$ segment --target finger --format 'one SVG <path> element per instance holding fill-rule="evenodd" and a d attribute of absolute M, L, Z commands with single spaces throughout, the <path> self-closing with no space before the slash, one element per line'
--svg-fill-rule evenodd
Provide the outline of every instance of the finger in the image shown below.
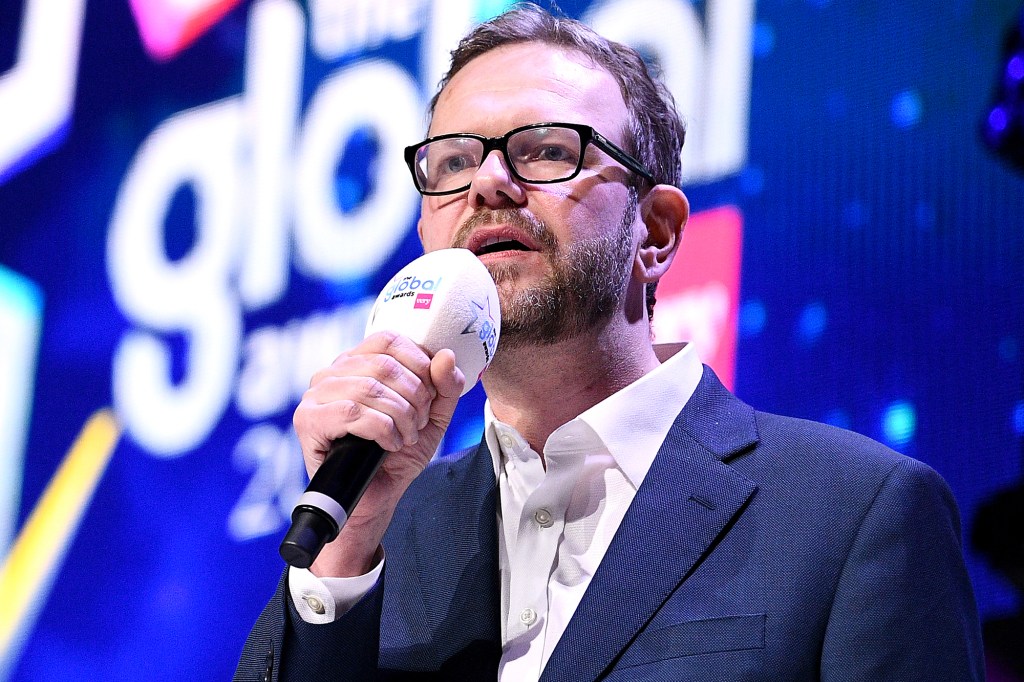
<path fill-rule="evenodd" d="M 313 388 L 308 391 L 306 398 L 314 405 L 326 407 L 338 402 L 338 409 L 320 411 L 325 418 L 336 420 L 337 428 L 352 432 L 353 424 L 369 412 L 378 412 L 391 419 L 406 444 L 416 443 L 420 429 L 425 425 L 429 415 L 431 396 L 425 386 L 411 372 L 404 377 L 389 377 L 384 380 L 362 375 L 325 377 Z"/>
<path fill-rule="evenodd" d="M 430 380 L 430 358 L 425 352 L 408 339 L 394 334 L 380 333 L 369 337 L 357 347 L 335 359 L 332 365 L 317 372 L 310 381 L 310 391 L 319 397 L 320 402 L 326 402 L 334 398 L 359 397 L 339 391 L 348 388 L 359 388 L 359 386 L 336 382 L 337 377 L 352 376 L 367 377 L 378 381 L 398 394 L 416 409 L 419 428 L 428 421 L 430 403 L 437 394 Z M 372 391 L 380 390 L 370 385 Z"/>
<path fill-rule="evenodd" d="M 403 438 L 391 419 L 384 414 L 351 401 L 337 401 L 321 406 L 304 400 L 294 414 L 293 419 L 308 474 L 312 477 L 327 456 L 334 441 L 346 435 L 350 435 L 377 442 L 381 447 L 390 452 L 401 450 L 404 444 Z"/>
<path fill-rule="evenodd" d="M 420 429 L 426 423 L 431 402 L 436 395 L 436 390 L 432 384 L 425 383 L 419 376 L 392 356 L 381 354 L 353 356 L 336 360 L 333 366 L 318 374 L 307 393 L 321 403 L 326 403 L 332 400 L 348 398 L 360 400 L 365 396 L 368 400 L 389 401 L 399 403 L 404 407 L 410 406 L 416 413 L 415 421 Z M 429 381 L 429 359 L 425 363 Z"/>
<path fill-rule="evenodd" d="M 372 334 L 364 339 L 352 352 L 353 355 L 373 355 L 378 354 L 391 356 L 415 375 L 426 385 L 432 389 L 430 374 L 430 357 L 421 347 L 409 338 L 390 331 L 384 331 Z"/>
<path fill-rule="evenodd" d="M 336 401 L 331 403 L 313 408 L 318 412 L 316 418 L 326 423 L 340 424 L 344 421 L 346 433 L 341 435 L 352 435 L 367 440 L 377 442 L 384 449 L 391 452 L 400 450 L 406 446 L 407 440 L 403 430 L 392 416 L 387 413 L 369 407 L 361 403 L 350 401 Z M 413 439 L 417 438 L 418 432 L 412 427 Z M 333 440 L 341 436 L 334 436 Z"/>
<path fill-rule="evenodd" d="M 435 354 L 431 362 L 430 369 L 432 381 L 437 390 L 438 394 L 431 405 L 429 422 L 445 430 L 449 424 L 465 384 L 465 378 L 463 372 L 456 366 L 454 353 L 449 349 L 442 349 Z"/>

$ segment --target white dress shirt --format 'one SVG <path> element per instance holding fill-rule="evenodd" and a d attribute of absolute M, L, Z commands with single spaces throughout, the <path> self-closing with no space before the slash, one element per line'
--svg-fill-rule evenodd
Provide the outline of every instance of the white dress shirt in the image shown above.
<path fill-rule="evenodd" d="M 658 348 L 660 358 L 672 353 L 659 367 L 555 430 L 543 446 L 543 461 L 514 428 L 495 419 L 487 402 L 485 406 L 485 439 L 492 458 L 499 490 L 498 522 L 502 652 L 498 678 L 503 682 L 537 680 L 579 603 L 674 420 L 693 393 L 702 375 L 702 365 L 692 345 Z M 327 623 L 342 615 L 376 584 L 383 567 L 383 560 L 367 575 L 354 578 L 317 578 L 305 570 L 290 568 L 289 590 L 300 616 L 309 623 Z"/>

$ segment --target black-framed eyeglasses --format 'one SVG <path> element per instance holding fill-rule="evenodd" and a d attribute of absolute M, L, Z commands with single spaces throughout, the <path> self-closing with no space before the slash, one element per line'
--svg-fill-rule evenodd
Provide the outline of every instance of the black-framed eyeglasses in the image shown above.
<path fill-rule="evenodd" d="M 516 128 L 499 137 L 490 138 L 470 133 L 458 133 L 435 136 L 405 149 L 405 159 L 411 171 L 417 189 L 421 194 L 433 196 L 458 193 L 469 188 L 478 169 L 492 151 L 499 150 L 503 155 L 512 174 L 521 181 L 534 184 L 563 182 L 576 177 L 583 168 L 587 145 L 592 143 L 631 171 L 643 177 L 652 184 L 658 183 L 640 162 L 589 126 L 581 124 L 548 122 L 528 125 Z"/>

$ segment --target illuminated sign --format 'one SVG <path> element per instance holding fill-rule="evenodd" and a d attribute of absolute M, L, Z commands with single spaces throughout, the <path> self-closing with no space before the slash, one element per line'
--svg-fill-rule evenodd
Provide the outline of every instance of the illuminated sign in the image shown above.
<path fill-rule="evenodd" d="M 38 501 L 0 575 L 4 594 L 20 597 L 0 625 L 0 679 L 36 618 L 108 466 L 117 468 L 122 445 L 166 460 L 201 451 L 229 454 L 233 470 L 245 480 L 238 490 L 229 490 L 223 531 L 230 542 L 245 542 L 281 532 L 306 481 L 293 431 L 283 424 L 316 370 L 359 341 L 373 298 L 363 292 L 410 237 L 420 204 L 403 162 L 403 146 L 422 137 L 428 100 L 448 64 L 450 50 L 472 25 L 508 8 L 506 0 L 309 0 L 307 14 L 297 0 L 256 0 L 248 13 L 240 92 L 171 114 L 159 122 L 132 153 L 108 215 L 104 260 L 112 303 L 128 324 L 110 349 L 112 412 L 99 403 Z M 593 4 L 584 19 L 609 36 L 635 45 L 661 65 L 668 85 L 690 117 L 683 172 L 690 184 L 714 181 L 737 171 L 746 158 L 753 0 L 707 0 L 702 16 L 685 0 L 610 0 Z M 72 125 L 86 0 L 26 0 L 16 61 L 0 78 L 0 107 L 6 114 L 0 133 L 0 184 L 58 146 Z M 5 344 L 0 351 L 0 444 L 10 456 L 0 462 L 0 542 L 11 542 L 19 512 L 22 462 L 42 319 L 42 298 L 35 286 L 18 276 L 0 269 L 0 324 Z M 156 61 L 185 60 L 190 46 L 235 6 L 239 0 L 129 0 L 132 15 L 147 54 Z M 173 203 L 183 191 L 193 197 L 192 240 L 185 253 L 172 258 L 166 247 Z M 357 140 L 362 142 L 359 161 L 365 191 L 339 198 L 338 168 Z M 326 302 L 320 298 L 277 315 L 290 295 L 310 281 L 355 291 Z M 473 332 L 489 360 L 498 334 L 489 311 L 481 312 Z M 433 304 L 431 282 L 411 283 L 398 294 L 424 310 Z M 668 285 L 658 315 L 670 321 L 678 290 Z M 400 59 L 386 47 L 410 40 L 413 57 Z M 720 347 L 729 349 L 728 328 L 716 328 Z M 227 438 L 217 428 L 242 426 Z"/>
<path fill-rule="evenodd" d="M 401 163 L 401 148 L 424 137 L 426 105 L 449 61 L 449 51 L 470 26 L 509 7 L 506 0 L 12 0 L 0 13 L 0 396 L 0 543 L 7 545 L 0 575 L 0 680 L 44 680 L 56 674 L 90 680 L 229 679 L 241 642 L 278 578 L 277 545 L 306 477 L 289 417 L 313 373 L 360 340 L 373 298 L 419 252 L 415 229 L 419 200 Z M 999 3 L 973 3 L 971 13 L 920 0 L 885 5 L 885 22 L 867 21 L 857 2 L 758 3 L 748 0 L 564 0 L 564 12 L 632 45 L 661 70 L 688 124 L 682 183 L 695 209 L 672 267 L 659 285 L 653 332 L 659 341 L 691 340 L 706 363 L 754 406 L 853 429 L 931 464 L 946 477 L 968 522 L 986 498 L 1019 479 L 1018 451 L 1024 423 L 1019 377 L 1022 361 L 1020 179 L 1011 167 L 992 162 L 971 126 L 951 136 L 949 123 L 988 117 L 993 84 L 976 73 L 1019 75 L 1004 59 L 951 37 L 970 33 L 997 45 L 1010 20 Z M 965 542 L 981 618 L 1004 614 L 1015 595 Z M 444 453 L 480 442 L 483 391 L 467 393 L 445 436 Z M 442 292 L 421 287 L 397 301 L 422 314 L 437 310 Z M 497 331 L 483 309 L 462 339 L 486 345 Z M 976 386 L 969 426 L 961 418 L 965 386 Z"/>
<path fill-rule="evenodd" d="M 56 143 L 69 123 L 73 104 L 85 6 L 85 0 L 26 0 L 25 8 L 15 65 L 6 73 L 0 76 L 0 108 L 4 117 L 0 132 L 0 183 L 32 162 Z"/>
<path fill-rule="evenodd" d="M 130 5 L 136 20 L 143 43 L 150 55 L 159 60 L 171 59 L 190 44 L 241 0 L 130 0 Z"/>
<path fill-rule="evenodd" d="M 318 84 L 303 113 L 298 110 L 303 88 L 305 17 L 292 0 L 263 0 L 252 6 L 243 93 L 175 115 L 157 128 L 139 150 L 121 187 L 108 233 L 108 269 L 115 300 L 137 328 L 124 336 L 116 350 L 113 379 L 115 407 L 132 439 L 158 456 L 176 456 L 202 445 L 234 398 L 251 415 L 253 403 L 285 409 L 300 397 L 286 386 L 273 398 L 254 400 L 239 393 L 238 368 L 254 340 L 243 333 L 245 315 L 279 301 L 289 286 L 290 265 L 305 276 L 331 281 L 358 281 L 369 277 L 392 254 L 415 220 L 419 198 L 406 176 L 401 149 L 421 134 L 428 90 L 398 63 L 383 59 L 358 61 L 338 69 Z M 709 181 L 736 170 L 745 160 L 752 0 L 709 1 L 706 30 L 688 2 L 651 2 L 653 13 L 637 12 L 634 3 L 621 0 L 596 5 L 585 18 L 613 37 L 636 43 L 664 66 L 666 79 L 682 103 L 707 102 L 693 122 L 686 165 L 692 180 Z M 451 47 L 438 41 L 474 19 L 470 3 L 434 3 L 428 13 L 412 14 L 394 9 L 417 3 L 397 3 L 387 12 L 358 2 L 337 4 L 330 12 L 325 3 L 313 3 L 313 43 L 331 56 L 367 48 L 389 38 L 409 37 L 415 27 L 422 35 L 420 63 L 428 72 Z M 369 166 L 371 191 L 355 206 L 342 211 L 335 194 L 335 171 L 347 143 L 357 133 L 371 136 L 377 147 Z M 185 257 L 171 262 L 164 252 L 164 218 L 174 194 L 186 186 L 197 196 L 196 243 Z M 183 380 L 172 381 L 166 334 L 182 334 L 189 340 L 188 364 Z M 293 357 L 290 364 L 307 369 L 332 358 Z M 350 25 L 338 19 L 360 14 L 366 21 Z M 242 376 L 257 371 L 243 365 Z"/>
<path fill-rule="evenodd" d="M 725 385 L 732 388 L 734 384 L 738 308 L 739 304 L 743 225 L 743 214 L 735 207 L 727 206 L 693 214 L 684 231 L 682 244 L 668 273 L 659 281 L 653 325 L 657 341 L 687 340 L 694 344 L 702 361 L 712 367 Z"/>
<path fill-rule="evenodd" d="M 33 283 L 0 266 L 0 554 L 6 549 L 13 537 L 19 508 L 22 473 L 22 457 L 31 407 L 42 314 L 42 295 Z"/>

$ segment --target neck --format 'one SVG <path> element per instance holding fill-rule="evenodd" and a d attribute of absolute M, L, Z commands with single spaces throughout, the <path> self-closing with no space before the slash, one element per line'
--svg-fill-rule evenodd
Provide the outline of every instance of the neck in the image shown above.
<path fill-rule="evenodd" d="M 494 360 L 482 379 L 493 413 L 497 419 L 514 427 L 537 453 L 541 453 L 549 435 L 556 429 L 588 409 L 641 377 L 659 364 L 646 330 L 635 330 L 640 332 L 624 336 L 607 333 L 597 337 L 586 336 L 553 344 L 502 349 L 500 345 Z"/>

